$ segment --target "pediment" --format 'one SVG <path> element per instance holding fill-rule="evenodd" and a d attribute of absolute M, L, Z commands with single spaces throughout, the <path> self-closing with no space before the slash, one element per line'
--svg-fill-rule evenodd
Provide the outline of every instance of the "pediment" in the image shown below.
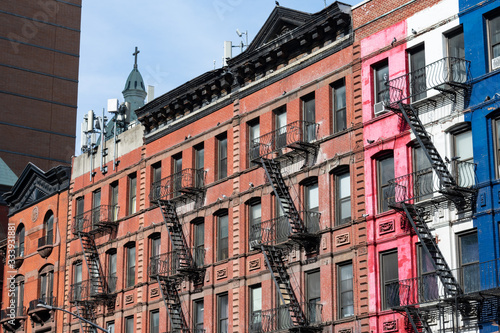
<path fill-rule="evenodd" d="M 252 42 L 249 46 L 248 51 L 252 51 L 277 39 L 281 36 L 286 34 L 301 26 L 311 19 L 312 15 L 310 14 L 283 7 L 277 6 L 272 12 Z"/>

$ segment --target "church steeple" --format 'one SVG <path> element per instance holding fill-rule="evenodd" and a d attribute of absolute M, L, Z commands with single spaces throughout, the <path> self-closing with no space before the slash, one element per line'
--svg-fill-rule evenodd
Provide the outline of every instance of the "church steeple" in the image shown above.
<path fill-rule="evenodd" d="M 125 101 L 130 103 L 130 110 L 127 119 L 129 123 L 137 119 L 137 117 L 134 111 L 143 106 L 147 94 L 142 76 L 138 70 L 137 59 L 140 52 L 136 46 L 135 51 L 132 55 L 134 56 L 134 65 L 133 69 L 129 75 L 125 84 L 124 90 L 122 91 Z"/>

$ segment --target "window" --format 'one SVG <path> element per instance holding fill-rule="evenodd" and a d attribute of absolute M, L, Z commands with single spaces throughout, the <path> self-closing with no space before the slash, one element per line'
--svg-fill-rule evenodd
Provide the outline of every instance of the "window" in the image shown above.
<path fill-rule="evenodd" d="M 218 146 L 218 150 L 217 154 L 218 160 L 217 168 L 218 172 L 218 178 L 216 179 L 222 179 L 227 177 L 227 134 L 224 133 L 224 134 L 218 137 L 217 136 Z"/>
<path fill-rule="evenodd" d="M 182 154 L 177 154 L 172 157 L 172 171 L 173 179 L 174 193 L 174 197 L 181 195 L 180 189 L 181 189 L 183 185 L 182 182 L 183 179 L 182 174 Z"/>
<path fill-rule="evenodd" d="M 287 120 L 286 105 L 285 105 L 273 111 L 274 115 L 274 121 L 276 133 L 276 149 L 280 149 L 287 146 Z"/>
<path fill-rule="evenodd" d="M 109 333 L 115 333 L 115 325 L 114 321 L 110 322 L 107 322 L 106 325 L 106 329 L 107 329 Z M 79 330 L 76 331 L 79 332 Z"/>
<path fill-rule="evenodd" d="M 92 193 L 92 227 L 99 223 L 100 217 L 101 196 L 101 193 L 100 188 Z"/>
<path fill-rule="evenodd" d="M 353 281 L 353 267 L 352 262 L 344 263 L 345 264 L 338 265 L 337 271 L 338 283 L 338 299 L 339 317 L 342 318 L 352 316 L 354 315 L 354 304 Z"/>
<path fill-rule="evenodd" d="M 194 243 L 195 251 L 194 255 L 195 265 L 199 267 L 204 265 L 204 260 L 205 255 L 204 242 L 204 223 L 203 219 L 201 219 L 194 224 Z"/>
<path fill-rule="evenodd" d="M 389 201 L 394 201 L 394 190 L 392 186 L 390 186 L 389 181 L 394 179 L 394 159 L 392 155 L 383 157 L 377 161 L 378 179 L 377 198 L 378 196 L 378 212 L 381 213 L 389 210 Z"/>
<path fill-rule="evenodd" d="M 304 193 L 305 207 L 306 211 L 304 214 L 304 221 L 308 232 L 315 232 L 319 231 L 319 193 L 317 179 L 315 179 L 305 184 L 304 187 Z"/>
<path fill-rule="evenodd" d="M 16 237 L 15 242 L 16 240 L 15 246 L 15 250 L 14 248 L 16 258 L 20 257 L 24 257 L 25 241 L 25 229 L 23 224 L 20 224 L 17 229 L 15 237 Z"/>
<path fill-rule="evenodd" d="M 495 137 L 495 145 L 494 143 L 495 149 L 496 169 L 496 175 L 497 179 L 500 178 L 500 118 L 498 118 L 494 120 L 495 124 L 494 123 Z"/>
<path fill-rule="evenodd" d="M 76 205 L 75 224 L 76 222 L 75 230 L 79 231 L 83 230 L 84 218 L 84 197 L 80 197 L 76 199 Z"/>
<path fill-rule="evenodd" d="M 217 332 L 220 333 L 228 333 L 228 319 L 229 315 L 228 306 L 228 294 L 217 295 Z"/>
<path fill-rule="evenodd" d="M 426 91 L 427 91 L 426 80 L 425 57 L 425 52 L 424 45 L 421 45 L 409 50 L 410 72 L 410 90 L 412 98 L 412 101 L 417 101 L 426 97 L 427 96 Z"/>
<path fill-rule="evenodd" d="M 137 190 L 136 183 L 137 180 L 136 175 L 135 173 L 128 176 L 128 190 L 129 188 L 128 196 L 128 215 L 133 214 L 136 212 L 136 194 Z"/>
<path fill-rule="evenodd" d="M 150 333 L 159 333 L 159 310 L 155 310 L 150 312 Z"/>
<path fill-rule="evenodd" d="M 248 212 L 249 230 L 250 240 L 261 240 L 261 204 L 260 200 L 254 200 L 249 201 L 248 208 Z M 250 248 L 252 245 L 250 243 Z"/>
<path fill-rule="evenodd" d="M 117 273 L 117 254 L 116 249 L 114 249 L 108 252 L 108 290 L 111 294 L 112 293 L 116 291 Z"/>
<path fill-rule="evenodd" d="M 130 316 L 125 318 L 125 333 L 134 333 L 134 316 Z"/>
<path fill-rule="evenodd" d="M 52 265 L 47 265 L 40 271 L 39 276 L 39 298 L 45 302 L 50 305 L 54 305 L 52 297 L 53 297 L 53 279 L 54 269 Z"/>
<path fill-rule="evenodd" d="M 111 182 L 110 187 L 110 215 L 112 221 L 116 221 L 118 218 L 118 181 L 116 181 L 112 183 Z"/>
<path fill-rule="evenodd" d="M 476 232 L 459 235 L 459 256 L 460 274 L 460 278 L 464 293 L 475 292 L 480 290 L 479 260 L 478 237 Z"/>
<path fill-rule="evenodd" d="M 276 234 L 276 242 L 279 243 L 287 241 L 290 234 L 290 225 L 287 217 L 285 216 L 282 205 L 277 197 L 273 194 L 273 200 L 275 207 L 274 212 L 276 220 L 277 229 Z M 275 236 L 271 232 L 267 230 L 268 228 L 262 231 L 262 237 L 266 240 Z"/>
<path fill-rule="evenodd" d="M 73 300 L 79 300 L 81 299 L 82 289 L 82 262 L 78 262 L 74 264 L 73 271 L 73 283 L 74 281 L 73 288 L 73 295 L 72 293 Z"/>
<path fill-rule="evenodd" d="M 424 151 L 421 147 L 415 147 L 413 150 L 413 189 L 416 202 L 424 200 L 431 198 L 434 191 L 433 176 L 433 171 L 432 166 L 429 160 Z"/>
<path fill-rule="evenodd" d="M 447 47 L 447 53 L 448 57 L 456 58 L 461 59 L 465 59 L 464 37 L 463 33 L 463 29 L 461 27 L 445 35 Z"/>
<path fill-rule="evenodd" d="M 126 287 L 131 287 L 135 285 L 135 277 L 136 255 L 136 251 L 135 244 L 131 244 L 126 247 Z"/>
<path fill-rule="evenodd" d="M 389 76 L 389 72 L 388 61 L 386 60 L 378 64 L 373 67 L 374 83 L 374 102 L 377 103 L 383 102 L 386 97 L 386 94 L 388 94 L 388 87 L 385 85 L 388 80 Z"/>
<path fill-rule="evenodd" d="M 315 97 L 314 92 L 302 98 L 302 106 L 304 125 L 304 141 L 309 142 L 314 141 L 316 138 L 315 101 Z"/>
<path fill-rule="evenodd" d="M 228 258 L 228 224 L 229 220 L 228 219 L 228 215 L 227 210 L 226 212 L 218 216 L 217 217 L 218 230 L 217 245 L 217 260 L 223 260 Z"/>
<path fill-rule="evenodd" d="M 152 196 L 151 198 L 152 200 L 156 200 L 160 199 L 162 195 L 161 186 L 161 161 L 156 163 L 151 166 L 151 192 Z"/>
<path fill-rule="evenodd" d="M 54 225 L 53 227 L 54 221 L 54 216 L 51 210 L 46 215 L 44 221 L 44 227 L 45 237 L 43 238 L 43 242 L 39 241 L 39 247 L 46 245 L 52 245 L 53 243 L 53 231 Z M 40 243 L 42 243 L 44 244 L 40 244 Z"/>
<path fill-rule="evenodd" d="M 336 224 L 339 225 L 351 221 L 351 193 L 350 174 L 348 168 L 342 172 L 336 175 L 335 174 L 336 197 Z"/>
<path fill-rule="evenodd" d="M 417 251 L 419 278 L 418 284 L 419 296 L 419 301 L 424 302 L 433 301 L 438 299 L 439 295 L 438 283 L 437 276 L 431 257 L 427 250 L 425 250 L 421 244 L 417 244 Z"/>
<path fill-rule="evenodd" d="M 381 290 L 381 298 L 382 310 L 385 310 L 394 305 L 399 305 L 399 285 L 398 262 L 398 255 L 397 250 L 392 250 L 392 251 L 381 253 L 380 258 L 380 270 L 381 278 L 380 276 Z"/>
<path fill-rule="evenodd" d="M 248 131 L 249 153 L 250 160 L 249 167 L 257 164 L 253 162 L 251 162 L 260 157 L 260 127 L 259 120 L 258 118 L 248 122 Z"/>
<path fill-rule="evenodd" d="M 204 303 L 203 299 L 199 299 L 201 300 L 195 300 L 193 303 L 193 313 L 194 315 L 193 320 L 193 324 L 196 333 L 199 332 L 203 332 L 204 328 Z"/>
<path fill-rule="evenodd" d="M 161 254 L 161 235 L 160 233 L 156 233 L 150 236 L 150 255 L 151 275 L 154 275 L 160 272 L 161 266 L 161 258 L 159 257 Z M 150 278 L 153 279 L 155 278 Z"/>
<path fill-rule="evenodd" d="M 473 150 L 472 136 L 472 132 L 469 130 L 454 135 L 455 143 L 455 156 L 454 160 L 456 164 L 455 168 L 456 172 L 455 176 L 457 180 L 458 185 L 464 187 L 469 187 L 475 184 L 474 175 Z"/>
<path fill-rule="evenodd" d="M 24 287 L 25 279 L 23 275 L 19 275 L 15 277 L 15 282 L 14 297 L 16 308 L 16 314 L 18 317 L 21 313 L 17 311 L 22 311 L 22 310 L 24 306 Z"/>
<path fill-rule="evenodd" d="M 491 70 L 494 70 L 500 68 L 500 64 L 499 60 L 500 54 L 500 13 L 497 12 L 494 16 L 489 17 L 487 21 L 488 23 L 489 47 L 489 51 L 491 62 Z"/>
<path fill-rule="evenodd" d="M 260 332 L 262 329 L 262 319 L 261 315 L 262 309 L 262 288 L 260 284 L 256 286 L 251 286 L 250 289 L 250 332 Z"/>
<path fill-rule="evenodd" d="M 197 187 L 202 187 L 204 184 L 204 147 L 203 143 L 201 144 L 196 146 L 195 149 L 195 154 L 194 159 L 196 172 L 195 185 Z"/>
<path fill-rule="evenodd" d="M 333 129 L 334 133 L 336 133 L 344 130 L 347 128 L 346 109 L 346 89 L 344 79 L 343 79 L 336 83 L 332 87 L 332 95 L 333 99 L 332 103 L 333 111 L 332 117 L 333 121 Z"/>
<path fill-rule="evenodd" d="M 306 292 L 307 302 L 307 312 L 308 318 L 310 323 L 317 323 L 321 322 L 321 309 L 319 306 L 321 299 L 320 271 L 315 271 L 311 272 L 306 272 L 306 280 L 307 288 Z"/>

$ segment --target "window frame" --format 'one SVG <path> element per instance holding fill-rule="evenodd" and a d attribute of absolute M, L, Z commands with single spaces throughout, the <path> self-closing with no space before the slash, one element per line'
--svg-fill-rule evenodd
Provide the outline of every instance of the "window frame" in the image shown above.
<path fill-rule="evenodd" d="M 276 134 L 274 139 L 275 141 L 275 149 L 279 150 L 287 146 L 287 129 L 288 131 L 287 123 L 288 119 L 287 118 L 287 108 L 285 104 L 273 110 L 273 127 Z M 284 124 L 279 125 L 284 119 Z"/>
<path fill-rule="evenodd" d="M 228 138 L 227 133 L 223 133 L 216 137 L 217 143 L 217 179 L 215 180 L 220 180 L 228 177 Z"/>
<path fill-rule="evenodd" d="M 373 98 L 374 104 L 376 104 L 385 101 L 379 97 L 381 94 L 385 94 L 389 89 L 385 84 L 389 79 L 389 63 L 388 58 L 383 60 L 376 63 L 371 66 L 373 82 L 372 86 L 373 90 Z M 387 67 L 387 78 L 384 77 L 384 82 L 381 84 L 377 78 L 379 72 L 385 71 L 385 67 Z M 385 86 L 385 89 L 382 89 L 382 86 Z"/>
<path fill-rule="evenodd" d="M 135 287 L 136 277 L 136 258 L 137 260 L 136 248 L 135 243 L 130 243 L 125 246 L 126 250 L 126 255 L 125 272 L 126 276 L 125 281 L 125 288 Z M 130 259 L 133 257 L 133 261 Z M 133 256 L 132 255 L 132 250 L 133 252 Z"/>
<path fill-rule="evenodd" d="M 309 271 L 305 272 L 306 296 L 306 305 L 308 320 L 312 323 L 316 323 L 321 322 L 321 312 L 318 314 L 316 306 L 321 303 L 321 278 L 320 269 L 316 269 Z M 312 292 L 312 288 L 318 289 L 314 291 L 315 293 Z M 314 294 L 316 293 L 317 291 L 318 295 Z"/>
<path fill-rule="evenodd" d="M 312 142 L 316 140 L 316 100 L 315 91 L 301 97 L 301 103 L 303 126 L 303 142 Z"/>
<path fill-rule="evenodd" d="M 216 215 L 217 229 L 217 261 L 225 260 L 229 258 L 229 214 L 228 210 L 224 210 Z M 226 218 L 227 222 L 227 226 L 226 227 L 227 231 L 227 235 L 225 237 L 221 237 L 222 235 L 222 228 L 223 226 L 221 220 L 222 218 Z M 225 240 L 226 242 L 225 246 L 222 245 Z"/>
<path fill-rule="evenodd" d="M 422 43 L 407 50 L 407 54 L 409 69 L 411 75 L 409 76 L 410 92 L 412 102 L 418 101 L 427 97 L 427 84 L 425 66 L 426 66 L 425 51 L 425 45 L 426 44 Z M 423 84 L 425 88 L 422 92 L 418 93 L 414 93 L 415 86 L 419 86 Z M 418 65 L 418 60 L 423 60 L 423 67 L 414 67 Z M 414 75 L 417 71 L 420 75 Z M 419 57 L 424 57 L 421 59 L 417 58 Z"/>
<path fill-rule="evenodd" d="M 250 331 L 261 331 L 262 327 L 262 286 L 261 283 L 249 286 L 249 308 L 248 306 L 249 312 L 249 325 L 252 330 Z M 258 304 L 259 309 L 254 309 L 256 299 L 253 292 L 259 290 L 260 290 L 260 304 Z M 257 315 L 258 320 L 256 320 L 252 321 L 252 320 L 254 313 L 259 313 L 259 315 Z"/>
<path fill-rule="evenodd" d="M 193 300 L 193 326 L 195 331 L 199 331 L 201 332 L 204 328 L 204 300 L 205 299 L 201 298 L 199 299 Z M 198 314 L 198 307 L 201 303 L 202 308 L 201 313 L 202 311 L 201 322 Z"/>
<path fill-rule="evenodd" d="M 159 309 L 154 309 L 156 310 L 151 310 L 149 313 L 149 332 L 152 333 L 160 333 L 160 316 Z M 154 315 L 157 315 L 157 321 L 158 325 L 156 326 L 156 330 L 152 330 L 155 328 L 154 323 Z"/>
<path fill-rule="evenodd" d="M 259 198 L 253 198 L 248 201 L 246 205 L 248 220 L 249 235 L 253 235 L 254 231 L 252 230 L 254 225 L 260 225 L 262 221 L 262 208 L 261 199 Z M 253 216 L 253 207 L 257 207 L 255 206 L 259 206 L 259 215 L 261 215 L 257 218 Z M 248 244 L 249 248 L 249 250 L 252 250 L 251 244 Z"/>
<path fill-rule="evenodd" d="M 347 88 L 345 82 L 345 77 L 331 84 L 332 102 L 332 133 L 338 133 L 344 131 L 347 127 Z M 342 108 L 338 108 L 338 98 L 337 93 L 340 89 L 341 92 L 343 89 L 343 97 L 344 105 Z M 342 128 L 339 127 L 338 117 L 338 113 L 343 114 L 343 119 L 344 123 Z"/>
<path fill-rule="evenodd" d="M 351 317 L 355 315 L 354 308 L 354 269 L 352 260 L 347 262 L 337 264 L 337 279 L 338 293 L 337 297 L 338 301 L 338 313 L 339 319 L 345 318 L 347 317 Z M 343 289 L 343 282 L 347 280 L 342 280 L 341 269 L 345 267 L 351 267 L 351 284 L 350 289 Z M 348 306 L 352 306 L 352 314 L 344 314 L 343 311 L 342 303 L 344 295 L 348 293 L 351 293 L 352 304 L 348 304 Z"/>
<path fill-rule="evenodd" d="M 249 157 L 250 157 L 248 165 L 250 167 L 257 165 L 257 163 L 252 161 L 253 158 L 257 158 L 260 154 L 260 143 L 259 145 L 260 140 L 257 140 L 261 137 L 260 130 L 260 121 L 259 117 L 257 117 L 247 122 L 248 143 Z"/>
<path fill-rule="evenodd" d="M 500 37 L 498 43 L 494 45 L 492 45 L 492 33 L 491 22 L 494 20 L 499 20 L 500 22 L 500 10 L 497 9 L 485 16 L 486 22 L 488 50 L 488 66 L 489 72 L 494 71 L 492 63 L 492 60 L 497 58 L 498 57 L 493 58 L 493 48 L 496 46 L 500 45 Z M 494 70 L 499 70 L 500 68 L 498 68 Z"/>
<path fill-rule="evenodd" d="M 110 199 L 109 200 L 110 204 L 110 208 L 113 210 L 111 216 L 114 222 L 118 220 L 118 213 L 119 187 L 119 181 L 115 181 L 109 184 L 109 195 Z"/>
<path fill-rule="evenodd" d="M 388 182 L 382 185 L 382 175 L 381 170 L 383 169 L 381 163 L 389 159 L 392 159 L 392 165 L 393 171 L 392 178 L 388 179 L 389 180 L 395 179 L 394 156 L 392 151 L 376 158 L 377 185 L 377 213 L 379 214 L 392 210 L 387 204 L 387 209 L 385 209 L 384 202 L 385 201 L 383 196 L 384 190 L 390 186 Z"/>
<path fill-rule="evenodd" d="M 108 287 L 108 291 L 111 293 L 116 291 L 117 273 L 117 250 L 115 249 L 111 249 L 106 252 L 107 256 L 107 261 L 106 259 L 107 265 Z M 111 282 L 112 278 L 116 278 L 114 282 Z M 114 270 L 113 267 L 113 263 L 114 265 Z M 114 258 L 114 262 L 113 260 L 112 258 Z"/>
<path fill-rule="evenodd" d="M 130 316 L 128 316 L 124 318 L 124 331 L 125 333 L 133 333 L 135 332 L 134 321 L 134 315 Z M 132 326 L 131 331 L 129 332 L 129 327 L 130 323 Z"/>
<path fill-rule="evenodd" d="M 460 274 L 460 280 L 459 282 L 466 293 L 472 291 L 467 288 L 466 284 L 466 280 L 464 276 L 464 272 L 467 268 L 472 267 L 479 264 L 479 242 L 478 231 L 475 229 L 471 230 L 457 234 L 457 239 L 458 263 Z M 475 239 L 477 248 L 478 259 L 472 262 L 463 263 L 463 258 L 464 258 L 462 246 L 463 238 L 475 235 Z M 481 279 L 480 278 L 479 269 L 474 273 L 477 273 L 476 278 L 470 279 L 473 283 L 472 288 L 473 286 L 474 291 L 479 291 L 480 287 L 479 285 L 475 285 L 474 283 L 480 283 Z"/>
<path fill-rule="evenodd" d="M 352 220 L 352 215 L 351 198 L 352 194 L 351 183 L 351 175 L 348 165 L 338 170 L 334 174 L 335 196 L 335 225 L 339 226 L 348 223 Z M 349 184 L 349 195 L 347 196 L 341 197 L 341 192 L 342 188 L 341 186 L 342 178 L 348 176 Z M 343 211 L 341 206 L 346 203 L 349 203 L 349 216 L 344 218 L 341 217 Z"/>
<path fill-rule="evenodd" d="M 391 284 L 397 282 L 399 283 L 399 269 L 398 254 L 398 250 L 399 249 L 395 248 L 379 253 L 379 258 L 380 290 L 381 303 L 380 301 L 381 311 L 390 309 L 390 305 L 387 299 L 387 287 Z M 396 260 L 388 261 L 392 263 L 396 262 L 396 270 L 392 270 L 397 273 L 397 277 L 390 279 L 386 279 L 384 272 L 385 267 L 384 262 L 384 257 L 388 257 L 392 255 L 396 255 Z"/>
<path fill-rule="evenodd" d="M 229 331 L 229 300 L 228 293 L 220 293 L 222 294 L 217 294 L 217 333 L 228 333 Z M 222 310 L 222 304 L 224 299 L 226 299 L 226 306 L 225 313 L 226 311 L 225 317 L 223 317 Z M 223 322 L 225 322 L 224 326 Z M 223 331 L 223 327 L 225 328 Z"/>
<path fill-rule="evenodd" d="M 127 211 L 128 215 L 136 214 L 137 210 L 137 174 L 135 173 L 131 173 L 133 174 L 129 174 L 127 178 L 128 182 L 128 201 L 127 199 L 128 204 Z"/>
<path fill-rule="evenodd" d="M 447 57 L 452 57 L 461 59 L 465 59 L 464 34 L 463 27 L 464 26 L 460 25 L 445 33 L 444 34 L 445 41 L 446 47 L 446 53 Z M 454 38 L 461 35 L 461 44 L 464 55 L 456 57 L 451 55 L 451 45 L 450 41 Z"/>

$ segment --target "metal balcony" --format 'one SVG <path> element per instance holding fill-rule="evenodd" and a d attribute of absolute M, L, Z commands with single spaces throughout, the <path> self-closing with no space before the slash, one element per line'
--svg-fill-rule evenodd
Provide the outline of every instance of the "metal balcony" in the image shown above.
<path fill-rule="evenodd" d="M 390 80 L 386 82 L 388 90 L 384 97 L 385 106 L 391 109 L 395 110 L 399 109 L 398 103 L 409 104 L 417 100 L 427 97 L 427 92 L 434 90 L 435 92 L 446 94 L 454 94 L 458 93 L 465 95 L 467 90 L 471 88 L 471 82 L 470 61 L 465 60 L 460 58 L 446 57 L 417 70 Z"/>
<path fill-rule="evenodd" d="M 443 194 L 457 194 L 459 191 L 463 196 L 472 195 L 476 181 L 476 164 L 471 162 L 461 161 L 458 162 L 454 161 L 452 169 L 452 173 L 457 181 L 457 186 L 454 188 L 445 187 L 434 173 L 432 167 L 402 176 L 389 181 L 389 186 L 383 192 L 384 200 L 387 200 L 389 206 L 393 206 L 400 203 L 413 201 L 415 203 L 422 202 L 428 199 L 437 199 L 438 195 Z"/>
<path fill-rule="evenodd" d="M 77 235 L 79 232 L 87 234 L 94 234 L 116 226 L 117 217 L 118 217 L 119 206 L 115 205 L 101 205 L 82 214 L 75 216 L 74 221 L 72 228 L 73 235 Z"/>
<path fill-rule="evenodd" d="M 288 148 L 295 150 L 302 151 L 307 150 L 314 146 L 314 143 L 317 139 L 317 132 L 320 124 L 303 121 L 295 121 L 283 127 L 256 138 L 249 143 L 249 161 L 258 161 L 261 157 L 266 158 L 273 158 L 272 153 L 283 153 L 282 148 Z M 282 155 L 288 155 L 287 153 Z"/>
<path fill-rule="evenodd" d="M 21 326 L 21 322 L 27 318 L 27 312 L 25 307 L 15 306 L 17 307 L 1 309 L 0 314 L 0 322 L 4 325 L 4 329 L 7 329 L 11 331 L 16 331 Z"/>
<path fill-rule="evenodd" d="M 174 251 L 158 255 L 150 258 L 149 273 L 150 277 L 156 277 L 158 276 L 168 278 L 168 277 L 175 278 L 198 270 L 202 270 L 204 265 L 205 252 L 204 248 L 186 249 L 193 253 L 192 264 L 185 258 L 189 258 L 178 251 Z"/>
<path fill-rule="evenodd" d="M 287 306 L 282 306 L 272 309 L 253 312 L 250 317 L 249 328 L 249 333 L 256 333 L 273 332 L 298 328 L 294 325 L 290 316 L 289 307 Z M 314 303 L 301 303 L 300 305 L 305 315 L 307 323 L 306 326 L 301 327 L 305 333 L 307 327 L 317 327 L 321 325 L 323 321 L 322 318 L 322 304 Z"/>
<path fill-rule="evenodd" d="M 29 304 L 28 313 L 39 311 L 51 311 L 47 309 L 42 307 L 37 307 L 38 304 L 43 304 L 51 306 L 56 306 L 56 297 L 52 296 L 44 296 L 46 297 L 42 297 L 32 300 Z"/>
<path fill-rule="evenodd" d="M 293 235 L 290 224 L 286 216 L 283 216 L 252 225 L 250 228 L 249 242 L 251 247 L 257 247 L 261 245 L 278 245 L 287 243 Z M 304 211 L 299 212 L 305 224 L 307 234 L 314 234 L 320 231 L 320 213 L 311 211 Z"/>
<path fill-rule="evenodd" d="M 453 298 L 448 294 L 437 273 L 431 272 L 418 277 L 399 281 L 389 284 L 386 289 L 387 303 L 392 309 L 399 309 L 402 307 L 413 306 L 433 302 L 449 300 Z M 452 273 L 460 284 L 463 291 L 462 299 L 483 299 L 489 296 L 500 296 L 500 259 L 490 261 L 465 265 L 463 267 L 453 270 Z"/>
<path fill-rule="evenodd" d="M 115 291 L 117 278 L 116 276 L 108 276 L 106 278 L 107 286 L 100 286 L 104 283 L 98 278 L 86 280 L 81 282 L 72 284 L 70 287 L 70 302 L 77 302 L 93 300 L 99 298 L 105 298 L 112 295 Z M 110 288 L 114 287 L 114 289 Z"/>
<path fill-rule="evenodd" d="M 170 176 L 162 179 L 153 183 L 151 189 L 149 197 L 151 202 L 155 203 L 159 200 L 171 200 L 179 197 L 184 193 L 195 193 L 201 191 L 204 187 L 204 169 L 195 169 L 189 168 L 173 174 Z"/>

